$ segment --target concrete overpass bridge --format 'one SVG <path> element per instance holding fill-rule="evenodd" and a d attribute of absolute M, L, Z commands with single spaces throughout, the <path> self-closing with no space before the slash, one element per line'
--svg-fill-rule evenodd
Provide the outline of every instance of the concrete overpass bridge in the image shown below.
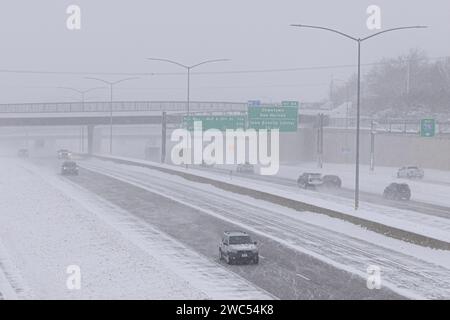
<path fill-rule="evenodd" d="M 169 114 L 183 114 L 187 111 L 186 102 L 174 101 L 116 101 L 114 102 L 75 102 L 37 103 L 5 104 L 0 104 L 0 120 L 6 125 L 13 122 L 4 119 L 48 118 L 87 118 L 102 115 L 109 117 L 112 111 L 114 118 L 122 118 L 145 115 L 150 116 L 161 115 L 163 111 Z M 190 107 L 191 113 L 226 112 L 245 112 L 247 109 L 247 103 L 231 102 L 200 102 L 190 101 Z"/>
<path fill-rule="evenodd" d="M 180 124 L 187 108 L 186 102 L 174 101 L 117 101 L 113 102 L 90 102 L 42 103 L 0 104 L 0 128 L 17 127 L 80 126 L 83 133 L 87 127 L 87 138 L 88 152 L 92 152 L 93 148 L 94 130 L 95 126 L 148 125 L 161 125 L 165 119 L 164 123 L 175 125 Z M 190 102 L 190 114 L 229 114 L 246 112 L 247 103 L 219 102 L 195 102 Z"/>
<path fill-rule="evenodd" d="M 0 141 L 19 141 L 21 135 L 23 140 L 31 139 L 35 141 L 47 139 L 80 141 L 80 149 L 84 152 L 86 144 L 88 152 L 92 152 L 94 147 L 100 145 L 110 137 L 109 127 L 111 120 L 114 128 L 114 139 L 125 141 L 144 141 L 153 147 L 164 135 L 162 125 L 165 112 L 167 126 L 177 127 L 181 122 L 186 110 L 186 102 L 174 101 L 117 101 L 112 103 L 112 114 L 110 102 L 34 103 L 0 105 Z M 381 146 L 396 139 L 405 140 L 398 145 L 407 146 L 413 141 L 435 150 L 448 150 L 448 141 L 450 141 L 450 122 L 438 122 L 435 138 L 420 138 L 420 120 L 391 119 L 387 120 L 375 119 L 375 130 L 378 136 L 377 141 Z M 335 151 L 329 160 L 336 162 L 347 162 L 351 157 L 355 128 L 355 118 L 334 118 L 330 115 L 324 125 L 325 129 L 330 135 L 325 134 L 326 140 L 334 142 L 325 149 Z M 291 158 L 302 159 L 303 155 L 315 155 L 318 138 L 317 115 L 322 110 L 314 109 L 300 108 L 299 123 L 299 131 L 297 135 L 289 134 L 283 137 L 283 142 L 292 154 L 292 145 L 298 145 L 300 152 Z M 247 112 L 247 103 L 219 102 L 191 102 L 190 107 L 191 113 L 202 114 L 241 114 Z M 370 139 L 364 145 L 370 145 L 373 119 L 361 118 L 362 135 Z M 397 159 L 403 159 L 405 155 L 417 152 L 408 149 L 397 155 Z M 443 168 L 448 166 L 432 163 L 428 167 Z M 342 141 L 348 141 L 345 146 L 338 145 Z M 54 130 L 44 130 L 52 127 L 58 128 Z M 403 162 L 409 162 L 406 157 Z M 423 165 L 428 163 L 423 159 Z M 131 127 L 128 132 L 127 126 Z"/>

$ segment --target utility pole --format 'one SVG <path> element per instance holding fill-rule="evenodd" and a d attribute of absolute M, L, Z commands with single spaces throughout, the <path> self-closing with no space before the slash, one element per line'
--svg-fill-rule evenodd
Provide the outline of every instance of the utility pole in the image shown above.
<path fill-rule="evenodd" d="M 373 171 L 374 171 L 375 165 L 375 141 L 376 129 L 376 125 L 374 120 L 372 120 L 371 123 L 371 142 L 370 161 L 370 170 Z"/>
<path fill-rule="evenodd" d="M 317 147 L 318 163 L 318 167 L 322 169 L 323 167 L 323 128 L 324 124 L 323 117 L 324 119 L 324 114 L 320 113 L 318 116 L 318 120 L 317 139 Z"/>
<path fill-rule="evenodd" d="M 409 98 L 411 82 L 411 61 L 409 58 L 407 61 L 407 67 L 406 84 L 406 94 L 408 98 Z"/>
<path fill-rule="evenodd" d="M 334 109 L 334 103 L 333 99 L 334 95 L 334 77 L 332 74 L 330 82 L 330 87 L 329 98 L 331 103 Z"/>

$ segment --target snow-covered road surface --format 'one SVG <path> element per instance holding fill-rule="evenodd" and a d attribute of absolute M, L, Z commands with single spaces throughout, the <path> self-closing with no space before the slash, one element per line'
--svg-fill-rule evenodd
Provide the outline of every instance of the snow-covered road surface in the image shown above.
<path fill-rule="evenodd" d="M 13 288 L 15 296 L 20 299 L 271 299 L 270 295 L 242 278 L 205 258 L 170 237 L 130 216 L 125 212 L 80 189 L 74 187 L 63 178 L 23 161 L 0 159 L 0 194 L 2 205 L 0 209 L 0 292 L 3 298 L 11 298 L 8 286 Z M 71 290 L 67 286 L 69 266 L 79 266 L 81 273 L 81 290 Z"/>
<path fill-rule="evenodd" d="M 394 290 L 410 297 L 423 298 L 450 298 L 450 280 L 448 276 L 450 269 L 449 253 L 419 247 L 377 235 L 329 218 L 315 220 L 310 218 L 315 215 L 299 212 L 219 190 L 209 186 L 190 182 L 178 177 L 143 168 L 116 164 L 105 161 L 92 160 L 80 164 L 86 168 L 140 187 L 197 209 L 212 216 L 231 222 L 255 233 L 269 238 L 293 249 L 305 253 L 331 265 L 364 277 L 368 265 L 376 265 L 382 267 L 385 284 Z"/>

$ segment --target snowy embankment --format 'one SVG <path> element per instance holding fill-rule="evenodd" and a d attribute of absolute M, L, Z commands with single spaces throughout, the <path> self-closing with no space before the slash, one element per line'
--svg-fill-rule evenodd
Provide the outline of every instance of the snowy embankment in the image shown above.
<path fill-rule="evenodd" d="M 117 156 L 113 156 L 97 155 L 103 159 L 108 159 L 122 161 L 161 169 L 172 173 L 187 174 L 222 182 L 228 185 L 242 187 L 264 193 L 281 197 L 288 200 L 297 201 L 345 215 L 351 217 L 393 228 L 420 235 L 446 243 L 450 243 L 450 219 L 442 218 L 405 210 L 379 205 L 369 203 L 361 202 L 361 209 L 354 211 L 352 201 L 336 196 L 318 194 L 314 192 L 295 189 L 295 191 L 288 188 L 282 188 L 278 185 L 274 183 L 262 181 L 258 181 L 250 178 L 231 176 L 226 176 L 221 173 L 211 171 L 201 170 L 151 162 L 149 161 Z"/>
<path fill-rule="evenodd" d="M 46 170 L 26 162 L 0 159 L 0 190 L 2 205 L 0 212 L 0 269 L 0 292 L 3 298 L 36 299 L 263 299 L 271 296 L 216 263 L 201 256 L 169 237 L 107 202 L 71 184 L 50 170 Z M 70 266 L 79 266 L 81 274 L 81 288 L 77 290 L 69 289 L 67 283 L 70 278 L 66 269 Z"/>

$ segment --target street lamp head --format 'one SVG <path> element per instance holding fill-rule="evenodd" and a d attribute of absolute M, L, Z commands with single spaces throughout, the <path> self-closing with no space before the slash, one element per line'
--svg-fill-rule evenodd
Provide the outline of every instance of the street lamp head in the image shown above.
<path fill-rule="evenodd" d="M 112 83 L 103 79 L 92 77 L 84 77 L 84 79 L 99 81 L 110 85 Z"/>
<path fill-rule="evenodd" d="M 155 58 L 147 58 L 147 60 L 154 61 L 166 62 L 169 63 L 174 64 L 181 67 L 186 69 L 190 67 L 188 66 L 183 64 L 176 61 L 170 60 L 171 59 Z"/>
<path fill-rule="evenodd" d="M 312 25 L 300 24 L 291 24 L 291 26 L 295 27 L 306 28 L 323 30 L 335 33 L 347 38 L 352 39 L 350 40 L 358 41 L 358 39 L 357 38 L 345 33 L 338 30 L 326 27 Z"/>
<path fill-rule="evenodd" d="M 188 70 L 192 69 L 201 65 L 207 64 L 210 63 L 221 62 L 230 61 L 230 59 L 220 59 L 208 60 L 192 65 L 186 65 L 176 61 L 168 59 L 156 58 L 147 58 L 147 60 L 154 61 L 158 61 L 165 62 L 169 63 L 174 64 Z"/>
<path fill-rule="evenodd" d="M 84 79 L 94 80 L 102 82 L 111 86 L 119 83 L 122 82 L 126 81 L 139 79 L 139 77 L 134 77 L 126 78 L 115 81 L 108 81 L 103 79 L 92 77 L 84 77 Z"/>

